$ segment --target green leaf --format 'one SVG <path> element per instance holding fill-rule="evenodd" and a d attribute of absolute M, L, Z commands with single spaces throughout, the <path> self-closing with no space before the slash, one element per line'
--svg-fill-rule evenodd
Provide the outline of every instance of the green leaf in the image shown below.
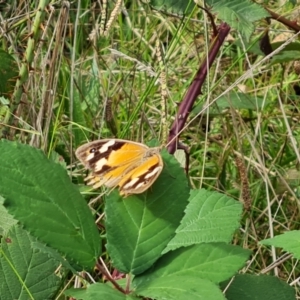
<path fill-rule="evenodd" d="M 256 96 L 252 96 L 248 94 L 232 92 L 220 98 L 216 101 L 216 104 L 219 110 L 222 109 L 228 108 L 241 109 L 247 109 L 256 111 L 262 109 L 272 102 L 271 101 L 271 100 L 264 97 Z"/>
<path fill-rule="evenodd" d="M 159 11 L 160 11 L 177 14 L 180 15 L 186 14 L 190 14 L 193 10 L 195 6 L 195 3 L 191 0 L 151 0 L 149 3 L 152 7 Z"/>
<path fill-rule="evenodd" d="M 232 1 L 224 0 L 206 0 L 205 2 L 207 6 L 211 6 L 213 12 L 218 14 L 218 18 L 227 23 L 233 28 L 239 31 L 246 39 L 248 41 L 254 29 L 254 22 L 261 19 L 269 16 L 269 14 L 262 6 L 252 2 L 248 0 L 230 0 Z"/>
<path fill-rule="evenodd" d="M 180 225 L 176 231 L 176 235 L 169 243 L 164 252 L 178 248 L 182 246 L 187 246 L 207 242 L 224 242 L 228 243 L 232 238 L 233 233 L 239 226 L 239 221 L 242 211 L 242 204 L 225 195 L 201 189 L 191 191 L 190 201 L 186 209 L 184 218 L 182 220 Z"/>
<path fill-rule="evenodd" d="M 62 267 L 63 267 L 67 270 L 69 270 L 75 274 L 77 273 L 77 269 L 76 271 L 71 264 L 63 257 L 59 254 L 56 249 L 51 248 L 40 242 L 36 241 L 37 242 L 32 242 L 32 247 L 47 255 L 47 256 L 51 256 L 54 260 L 58 261 Z"/>
<path fill-rule="evenodd" d="M 111 287 L 107 284 L 100 283 L 96 283 L 94 284 L 88 285 L 85 289 L 81 288 L 75 289 L 70 289 L 64 292 L 65 295 L 70 297 L 74 297 L 76 299 L 88 300 L 103 299 L 124 300 L 136 299 L 140 299 L 139 298 L 129 295 L 123 294 L 119 291 Z"/>
<path fill-rule="evenodd" d="M 54 273 L 59 264 L 59 263 L 45 254 L 32 247 L 32 243 L 34 240 L 26 231 L 21 229 L 18 227 L 13 227 L 7 235 L 2 238 L 0 252 L 0 271 L 1 293 L 0 298 L 3 299 L 53 299 L 54 295 L 60 286 L 60 279 Z"/>
<path fill-rule="evenodd" d="M 4 201 L 4 200 L 0 195 L 0 235 L 4 235 L 9 231 L 11 227 L 17 224 L 17 220 L 16 220 L 8 213 L 6 209 L 3 205 Z"/>
<path fill-rule="evenodd" d="M 267 239 L 260 242 L 261 244 L 273 246 L 283 248 L 284 250 L 289 252 L 293 254 L 295 258 L 300 259 L 300 231 L 298 231 L 294 230 L 294 231 L 285 232 L 284 234 L 276 236 L 273 238 Z"/>
<path fill-rule="evenodd" d="M 252 96 L 248 94 L 242 93 L 231 92 L 226 95 L 219 98 L 209 110 L 209 116 L 216 115 L 220 115 L 224 109 L 230 108 L 237 109 L 245 109 L 249 110 L 258 111 L 263 109 L 272 102 L 271 99 L 267 99 L 264 97 L 256 96 Z M 204 107 L 203 102 L 195 107 L 192 112 L 194 116 L 202 111 Z"/>
<path fill-rule="evenodd" d="M 158 299 L 183 300 L 191 299 L 196 300 L 225 300 L 224 296 L 217 285 L 207 280 L 198 278 L 193 276 L 186 276 L 178 276 L 157 278 L 148 282 L 146 281 L 138 287 L 136 292 L 146 298 Z"/>
<path fill-rule="evenodd" d="M 0 50 L 0 95 L 6 95 L 6 96 L 12 93 L 18 74 L 18 66 L 14 58 L 10 54 L 5 51 L 1 49 Z"/>
<path fill-rule="evenodd" d="M 9 212 L 26 227 L 25 228 L 41 241 L 58 250 L 80 268 L 93 268 L 100 251 L 100 238 L 91 213 L 78 190 L 71 182 L 65 170 L 58 164 L 52 162 L 39 150 L 25 145 L 5 140 L 0 141 L 0 175 L 0 193 L 5 199 L 5 204 Z"/>
<path fill-rule="evenodd" d="M 292 61 L 299 60 L 300 58 L 300 51 L 298 50 L 290 51 L 286 51 L 284 50 L 274 56 L 273 57 L 271 62 L 272 66 L 274 64 L 280 63 L 284 63 Z M 298 46 L 299 48 L 299 44 L 298 42 Z"/>
<path fill-rule="evenodd" d="M 187 180 L 183 170 L 179 165 L 175 158 L 167 153 L 163 152 L 164 161 L 165 165 L 162 173 L 152 187 L 144 193 L 139 195 L 133 195 L 123 200 L 116 190 L 108 196 L 105 209 L 106 215 L 107 243 L 107 248 L 111 256 L 113 264 L 118 270 L 127 273 L 139 274 L 148 268 L 160 257 L 163 250 L 174 235 L 177 228 L 182 217 L 184 209 L 187 203 L 189 192 Z"/>
<path fill-rule="evenodd" d="M 283 51 L 285 52 L 286 50 L 287 52 L 294 51 L 299 52 L 300 43 L 298 41 L 294 41 L 285 46 Z M 270 45 L 272 45 L 272 49 L 275 50 L 280 47 L 286 42 L 284 41 L 277 41 L 279 42 L 275 42 Z M 273 61 L 273 58 L 272 59 Z"/>
<path fill-rule="evenodd" d="M 262 275 L 258 276 L 247 274 L 242 275 L 238 274 L 230 284 L 228 288 L 225 293 L 226 299 L 231 300 L 241 300 L 239 299 L 248 300 L 295 300 L 295 292 L 294 288 L 289 285 L 278 278 L 273 276 Z"/>
<path fill-rule="evenodd" d="M 137 292 L 139 291 L 139 287 L 150 284 L 152 280 L 158 280 L 159 278 L 192 276 L 198 279 L 202 279 L 211 281 L 217 283 L 224 281 L 232 276 L 242 267 L 252 251 L 243 249 L 239 247 L 222 243 L 209 243 L 207 244 L 194 245 L 186 248 L 181 248 L 167 253 L 160 258 L 151 269 L 148 270 L 144 273 L 135 277 L 133 282 L 137 287 Z M 180 282 L 178 282 L 176 286 L 180 286 Z"/>

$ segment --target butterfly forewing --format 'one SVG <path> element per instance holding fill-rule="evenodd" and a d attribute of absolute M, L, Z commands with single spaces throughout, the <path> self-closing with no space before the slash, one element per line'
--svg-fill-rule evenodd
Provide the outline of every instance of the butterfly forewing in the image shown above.
<path fill-rule="evenodd" d="M 106 140 L 99 140 L 88 143 L 80 147 L 76 151 L 76 155 L 81 161 L 85 167 L 92 170 L 92 174 L 87 177 L 88 184 L 96 188 L 104 185 L 111 188 L 119 186 L 120 194 L 126 196 L 130 194 L 136 194 L 141 193 L 150 187 L 159 175 L 163 167 L 163 162 L 157 148 L 149 148 L 145 145 L 126 140 L 114 139 L 108 139 Z"/>

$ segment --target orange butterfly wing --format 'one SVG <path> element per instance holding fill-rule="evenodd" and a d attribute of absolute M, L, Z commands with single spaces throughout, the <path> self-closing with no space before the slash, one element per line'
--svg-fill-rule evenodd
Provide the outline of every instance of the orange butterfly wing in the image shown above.
<path fill-rule="evenodd" d="M 93 185 L 94 189 L 104 185 L 110 188 L 114 188 L 118 186 L 121 195 L 127 196 L 131 194 L 138 194 L 143 192 L 149 188 L 154 182 L 162 171 L 163 165 L 162 159 L 157 148 L 149 148 L 143 144 L 125 140 L 117 139 L 105 139 L 91 142 L 83 145 L 76 150 L 76 155 L 86 168 L 91 169 L 92 173 L 86 178 L 88 185 Z"/>

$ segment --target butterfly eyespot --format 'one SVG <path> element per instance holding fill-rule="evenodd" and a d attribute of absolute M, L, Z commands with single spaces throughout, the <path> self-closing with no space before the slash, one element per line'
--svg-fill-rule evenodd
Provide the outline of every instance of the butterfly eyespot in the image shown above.
<path fill-rule="evenodd" d="M 89 152 L 92 153 L 94 153 L 98 150 L 96 148 L 92 148 L 92 150 L 91 148 Z"/>

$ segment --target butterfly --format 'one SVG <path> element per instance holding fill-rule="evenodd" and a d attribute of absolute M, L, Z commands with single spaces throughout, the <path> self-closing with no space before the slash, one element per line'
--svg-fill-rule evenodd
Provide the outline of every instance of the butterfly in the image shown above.
<path fill-rule="evenodd" d="M 76 150 L 75 155 L 87 169 L 91 170 L 91 174 L 86 178 L 87 184 L 97 188 L 101 186 L 105 186 L 109 188 L 119 188 L 120 195 L 125 197 L 132 194 L 139 194 L 147 190 L 153 184 L 160 174 L 163 168 L 163 161 L 161 157 L 159 148 L 150 148 L 144 144 L 122 139 L 102 139 L 87 143 L 81 146 Z"/>

